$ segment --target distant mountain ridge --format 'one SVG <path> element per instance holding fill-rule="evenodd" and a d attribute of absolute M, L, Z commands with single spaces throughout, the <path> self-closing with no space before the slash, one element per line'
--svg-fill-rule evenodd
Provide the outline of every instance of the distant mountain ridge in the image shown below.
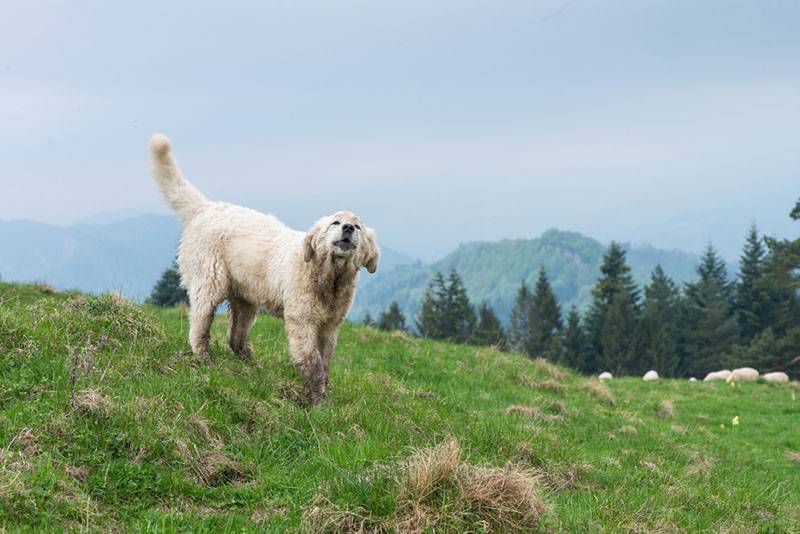
<path fill-rule="evenodd" d="M 118 220 L 115 214 L 104 214 L 86 220 L 98 220 L 102 223 L 81 223 L 66 227 L 25 220 L 0 220 L 0 278 L 7 281 L 26 282 L 45 282 L 59 289 L 75 289 L 92 293 L 117 291 L 133 300 L 141 301 L 148 297 L 154 285 L 164 270 L 170 266 L 176 255 L 181 229 L 179 221 L 172 216 L 149 214 Z M 389 270 L 400 264 L 414 262 L 413 258 L 383 246 L 382 264 Z"/>
<path fill-rule="evenodd" d="M 0 277 L 8 281 L 36 281 L 45 282 L 59 289 L 75 289 L 95 293 L 115 290 L 134 300 L 144 300 L 163 270 L 170 265 L 175 255 L 180 232 L 179 222 L 171 217 L 152 215 L 145 215 L 108 224 L 80 224 L 64 227 L 29 221 L 0 221 Z"/>
<path fill-rule="evenodd" d="M 423 263 L 383 245 L 381 265 L 376 275 L 363 274 L 350 319 L 361 320 L 367 312 L 375 316 L 395 299 L 412 322 L 427 284 L 434 272 L 455 269 L 462 275 L 470 297 L 474 303 L 485 301 L 494 307 L 501 319 L 506 321 L 521 279 L 533 287 L 538 270 L 543 265 L 547 270 L 557 296 L 564 308 L 575 302 L 581 309 L 588 303 L 606 245 L 579 233 L 551 229 L 535 239 L 508 239 L 492 242 L 474 242 L 463 244 L 440 260 L 432 263 Z M 22 220 L 0 221 L 0 278 L 7 281 L 45 282 L 59 289 L 74 289 L 95 293 L 115 290 L 134 300 L 141 301 L 145 299 L 165 268 L 170 266 L 175 256 L 181 228 L 179 222 L 172 216 L 147 214 L 103 224 L 84 223 L 63 227 Z M 666 251 L 646 245 L 627 246 L 629 263 L 638 282 L 646 282 L 652 269 L 659 263 L 678 283 L 693 279 L 699 259 L 697 255 L 679 251 Z"/>

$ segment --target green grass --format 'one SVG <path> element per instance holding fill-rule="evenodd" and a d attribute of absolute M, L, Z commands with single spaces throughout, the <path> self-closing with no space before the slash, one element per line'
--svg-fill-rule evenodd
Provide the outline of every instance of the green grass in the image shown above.
<path fill-rule="evenodd" d="M 303 406 L 300 379 L 288 356 L 281 321 L 261 316 L 252 335 L 258 366 L 247 366 L 226 349 L 224 319 L 215 321 L 211 368 L 198 365 L 188 353 L 186 311 L 136 307 L 113 298 L 51 292 L 47 287 L 0 284 L 0 528 L 19 530 L 241 531 L 258 528 L 276 532 L 330 528 L 399 529 L 408 511 L 402 480 L 410 458 L 451 439 L 459 443 L 463 465 L 517 469 L 530 475 L 549 511 L 528 529 L 558 531 L 797 531 L 800 524 L 800 392 L 794 385 L 699 383 L 665 380 L 650 384 L 631 378 L 608 382 L 613 402 L 592 390 L 587 379 L 542 363 L 488 349 L 427 341 L 345 324 L 333 363 L 328 401 L 315 410 Z M 424 501 L 430 531 L 491 531 L 493 512 L 465 502 L 453 483 L 439 482 Z M 527 413 L 505 413 L 508 406 L 534 407 Z"/>

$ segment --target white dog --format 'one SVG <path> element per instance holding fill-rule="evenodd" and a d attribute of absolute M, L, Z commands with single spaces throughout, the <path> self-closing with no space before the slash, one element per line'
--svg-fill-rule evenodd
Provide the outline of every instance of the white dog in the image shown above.
<path fill-rule="evenodd" d="M 329 363 L 336 343 L 338 326 L 342 323 L 352 304 L 360 266 L 374 274 L 378 266 L 380 254 L 373 230 L 366 227 L 359 217 L 349 212 L 338 212 L 317 221 L 307 233 L 290 229 L 273 216 L 230 204 L 210 201 L 183 177 L 171 152 L 169 138 L 156 133 L 150 140 L 153 173 L 161 193 L 183 222 L 184 228 L 179 247 L 178 262 L 182 283 L 188 292 L 191 304 L 189 342 L 195 355 L 206 362 L 210 361 L 208 350 L 210 328 L 217 306 L 226 298 L 230 304 L 229 345 L 237 355 L 252 360 L 249 332 L 259 310 L 263 309 L 284 320 L 290 351 L 305 381 L 311 404 L 316 404 L 324 397 L 327 388 Z"/>

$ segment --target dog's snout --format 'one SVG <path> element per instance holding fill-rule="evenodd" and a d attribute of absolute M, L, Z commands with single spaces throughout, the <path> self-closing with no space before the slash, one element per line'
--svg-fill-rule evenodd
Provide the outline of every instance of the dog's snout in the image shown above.
<path fill-rule="evenodd" d="M 353 233 L 355 229 L 354 225 L 347 223 L 342 226 L 342 233 L 345 234 L 351 234 Z"/>

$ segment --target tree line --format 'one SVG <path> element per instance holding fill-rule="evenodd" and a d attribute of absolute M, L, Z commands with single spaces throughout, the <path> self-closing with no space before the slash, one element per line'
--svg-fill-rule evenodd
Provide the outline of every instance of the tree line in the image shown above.
<path fill-rule="evenodd" d="M 492 345 L 565 364 L 585 374 L 609 371 L 616 375 L 639 375 L 652 368 L 667 377 L 702 376 L 717 369 L 750 366 L 762 370 L 784 370 L 796 376 L 800 370 L 800 240 L 780 240 L 760 236 L 756 226 L 751 226 L 740 258 L 739 271 L 731 280 L 722 259 L 709 243 L 696 270 L 698 279 L 680 286 L 657 265 L 644 289 L 636 285 L 626 261 L 625 250 L 615 242 L 606 250 L 588 309 L 582 315 L 573 305 L 564 317 L 545 270 L 541 268 L 533 290 L 524 281 L 520 284 L 506 330 L 491 307 L 484 303 L 476 308 L 470 302 L 458 272 L 436 273 L 428 285 L 415 321 L 415 333 L 421 337 L 482 345 Z M 374 321 L 368 316 L 365 322 L 385 330 L 411 330 L 395 301 Z M 800 200 L 790 216 L 800 220 Z"/>

